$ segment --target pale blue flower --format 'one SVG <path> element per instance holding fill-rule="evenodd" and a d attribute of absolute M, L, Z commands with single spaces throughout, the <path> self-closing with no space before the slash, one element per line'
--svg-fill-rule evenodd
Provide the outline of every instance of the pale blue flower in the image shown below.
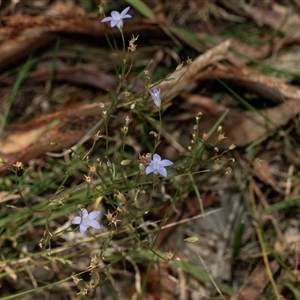
<path fill-rule="evenodd" d="M 161 156 L 157 154 L 154 154 L 153 157 L 146 168 L 146 175 L 147 175 L 153 172 L 153 174 L 157 175 L 158 174 L 163 175 L 161 176 L 165 177 L 167 176 L 167 172 L 165 167 L 169 166 L 173 164 L 174 163 L 169 160 L 165 159 L 161 160 Z"/>
<path fill-rule="evenodd" d="M 127 8 L 126 8 L 120 13 L 116 11 L 112 11 L 110 17 L 106 17 L 100 22 L 109 22 L 110 20 L 110 27 L 112 28 L 116 26 L 121 30 L 123 27 L 123 19 L 132 18 L 132 16 L 126 13 L 129 11 L 130 7 L 129 5 Z"/>
<path fill-rule="evenodd" d="M 158 88 L 154 88 L 148 92 L 150 93 L 150 94 L 156 106 L 160 108 L 161 106 L 161 102 L 160 93 L 162 91 Z"/>
<path fill-rule="evenodd" d="M 95 211 L 88 213 L 89 212 L 85 209 L 83 209 L 80 214 L 80 216 L 77 216 L 72 220 L 72 224 L 80 224 L 79 229 L 80 227 L 80 233 L 83 234 L 84 234 L 89 227 L 95 228 L 96 229 L 100 229 L 100 224 L 95 220 L 94 219 L 99 216 L 100 212 L 101 211 Z"/>

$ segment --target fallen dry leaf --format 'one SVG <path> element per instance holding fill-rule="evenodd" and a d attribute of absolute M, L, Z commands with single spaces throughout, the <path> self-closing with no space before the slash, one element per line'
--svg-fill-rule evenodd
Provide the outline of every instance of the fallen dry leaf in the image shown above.
<path fill-rule="evenodd" d="M 222 146 L 227 147 L 233 144 L 240 146 L 245 146 L 263 136 L 272 134 L 281 126 L 285 125 L 300 112 L 300 89 L 297 87 L 266 76 L 246 66 L 238 68 L 218 63 L 210 66 L 203 71 L 197 73 L 197 77 L 192 80 L 214 80 L 216 79 L 224 81 L 227 85 L 233 84 L 237 86 L 241 86 L 264 97 L 269 99 L 278 105 L 274 107 L 263 109 L 256 111 L 241 111 L 229 110 L 227 115 L 222 123 L 223 130 L 226 134 L 227 138 L 222 142 Z M 201 132 L 208 132 L 219 119 L 228 109 L 224 106 L 207 97 L 202 96 L 189 93 L 180 93 L 186 103 L 181 104 L 183 108 L 194 113 L 202 112 L 201 127 Z M 176 87 L 180 91 L 184 90 Z"/>
<path fill-rule="evenodd" d="M 17 126 L 20 128 L 16 132 L 12 132 L 0 141 L 0 156 L 6 163 L 0 165 L 0 173 L 5 172 L 7 168 L 17 161 L 21 161 L 23 164 L 27 163 L 30 159 L 38 157 L 43 154 L 61 149 L 61 145 L 72 146 L 78 142 L 82 138 L 101 120 L 101 116 L 102 110 L 98 104 L 93 104 L 93 105 L 75 108 L 58 112 L 44 116 L 41 119 L 37 118 L 36 123 L 37 125 L 34 127 L 35 120 L 31 121 L 28 126 L 32 128 L 30 131 L 27 126 L 23 124 L 23 132 L 21 129 L 22 125 Z M 51 145 L 52 142 L 59 144 L 56 146 Z"/>
<path fill-rule="evenodd" d="M 170 279 L 169 272 L 169 266 L 165 263 L 161 263 L 153 264 L 151 265 L 140 265 L 139 267 L 141 270 L 138 277 L 129 287 L 122 292 L 122 299 L 133 299 L 137 297 L 143 292 L 143 299 L 152 300 L 164 299 L 165 300 L 171 300 L 176 299 L 176 286 L 175 282 Z M 145 283 L 145 290 L 142 290 L 142 286 L 140 286 L 142 282 Z M 139 290 L 137 293 L 137 288 Z"/>
<path fill-rule="evenodd" d="M 300 38 L 299 25 L 300 27 L 300 17 L 296 9 L 294 9 L 292 5 L 285 5 L 287 6 L 280 5 L 275 2 L 271 3 L 269 7 L 256 7 L 246 3 L 241 2 L 237 5 L 241 10 L 247 14 L 247 16 L 255 20 L 260 26 L 267 25 L 273 28 L 278 30 L 284 34 L 286 38 Z"/>
<path fill-rule="evenodd" d="M 261 299 L 262 296 L 265 288 L 266 288 L 269 283 L 269 279 L 266 271 L 265 266 L 262 262 L 255 267 L 255 268 L 250 275 L 245 281 L 245 283 L 242 287 L 238 292 L 237 295 L 231 297 L 230 300 L 257 300 Z M 276 260 L 274 260 L 270 262 L 270 268 L 273 276 L 280 270 L 280 266 Z"/>
<path fill-rule="evenodd" d="M 53 75 L 53 70 L 35 71 L 31 72 L 23 82 L 23 85 L 41 83 L 45 82 L 51 78 L 51 80 L 73 83 L 74 84 L 85 85 L 97 88 L 103 90 L 108 90 L 112 89 L 115 85 L 116 80 L 114 75 L 107 74 L 103 72 L 82 67 L 66 67 L 62 68 L 58 68 Z M 15 80 L 15 76 L 8 76 L 0 80 L 1 84 L 12 84 Z"/>
<path fill-rule="evenodd" d="M 215 65 L 200 73 L 198 73 L 197 80 L 206 80 L 208 79 L 213 80 L 217 78 L 221 80 L 241 86 L 246 88 L 251 91 L 256 93 L 261 96 L 270 100 L 275 103 L 281 103 L 288 99 L 300 99 L 300 89 L 297 87 L 286 83 L 280 80 L 275 78 L 269 77 L 261 73 L 246 66 L 239 68 L 227 65 Z"/>
<path fill-rule="evenodd" d="M 227 57 L 229 48 L 231 44 L 231 40 L 226 40 L 217 46 L 213 48 L 208 50 L 203 54 L 199 56 L 193 60 L 192 64 L 182 67 L 178 70 L 175 71 L 167 77 L 167 80 L 161 82 L 157 87 L 161 89 L 163 95 L 162 97 L 164 105 L 169 102 L 181 93 L 185 91 L 190 91 L 195 86 L 198 74 L 204 69 L 210 65 L 218 61 L 223 60 Z"/>
<path fill-rule="evenodd" d="M 232 110 L 229 111 L 222 123 L 223 130 L 226 134 L 227 138 L 223 140 L 220 146 L 224 147 L 228 147 L 232 144 L 241 147 L 245 146 L 251 143 L 265 135 L 273 134 L 278 128 L 278 127 L 286 124 L 295 116 L 300 113 L 300 101 L 297 99 L 291 99 L 272 108 L 264 109 L 257 111 L 245 111 L 239 112 Z M 203 112 L 201 119 L 201 131 L 208 132 L 219 119 L 227 110 L 226 107 L 216 103 L 211 99 L 193 94 L 184 93 L 183 96 L 187 102 L 194 105 L 189 109 L 195 113 Z M 187 109 L 187 105 L 183 106 Z"/>
<path fill-rule="evenodd" d="M 66 14 L 54 16 L 18 16 L 4 17 L 2 21 L 4 25 L 0 30 L 0 71 L 2 72 L 14 66 L 32 54 L 43 49 L 54 42 L 58 38 L 70 40 L 71 39 L 97 45 L 107 45 L 105 37 L 107 33 L 105 27 L 99 20 L 99 16 L 94 14 L 81 14 L 75 15 L 70 12 L 69 15 Z M 166 35 L 159 29 L 157 25 L 143 22 L 131 22 L 130 26 L 125 26 L 123 30 L 124 36 L 128 41 L 132 35 L 139 36 L 139 43 L 149 43 L 150 37 L 156 40 L 166 41 Z M 108 33 L 115 35 L 116 40 L 120 40 L 120 35 L 117 28 L 112 28 Z"/>

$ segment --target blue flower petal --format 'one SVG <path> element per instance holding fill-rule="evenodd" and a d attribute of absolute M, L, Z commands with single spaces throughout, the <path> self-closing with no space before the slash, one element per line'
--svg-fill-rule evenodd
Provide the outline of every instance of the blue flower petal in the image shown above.
<path fill-rule="evenodd" d="M 167 177 L 167 172 L 165 168 L 160 168 L 156 171 L 164 177 Z"/>
<path fill-rule="evenodd" d="M 161 160 L 160 165 L 164 167 L 172 165 L 174 163 L 172 161 L 165 159 L 163 160 Z"/>
<path fill-rule="evenodd" d="M 105 17 L 105 18 L 100 21 L 102 22 L 107 22 L 112 20 L 112 17 Z"/>
<path fill-rule="evenodd" d="M 120 18 L 125 18 L 126 15 L 130 8 L 130 6 L 129 6 L 123 10 L 120 15 L 122 17 Z M 127 16 L 132 17 L 130 15 Z"/>
<path fill-rule="evenodd" d="M 97 221 L 93 220 L 91 220 L 89 224 L 91 228 L 92 227 L 96 229 L 100 229 L 100 225 Z"/>
<path fill-rule="evenodd" d="M 92 220 L 99 216 L 100 215 L 100 211 L 94 211 L 90 213 L 88 217 L 91 221 Z"/>
<path fill-rule="evenodd" d="M 74 217 L 73 221 L 72 219 L 72 224 L 80 224 L 82 219 L 80 216 L 75 216 L 77 217 Z"/>
<path fill-rule="evenodd" d="M 130 8 L 130 6 L 126 8 L 120 13 L 117 11 L 112 11 L 110 17 L 106 17 L 100 22 L 106 22 L 110 21 L 110 27 L 112 28 L 116 26 L 120 29 L 124 28 L 123 27 L 123 19 L 132 18 L 132 16 L 128 14 L 127 13 Z"/>
<path fill-rule="evenodd" d="M 80 227 L 80 233 L 83 234 L 85 233 L 88 227 L 88 226 L 81 224 Z"/>

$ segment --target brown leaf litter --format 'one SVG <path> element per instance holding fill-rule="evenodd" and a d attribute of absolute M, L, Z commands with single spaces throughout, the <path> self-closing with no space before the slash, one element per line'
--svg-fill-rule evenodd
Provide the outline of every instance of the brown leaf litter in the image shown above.
<path fill-rule="evenodd" d="M 232 40 L 226 40 L 213 47 L 168 75 L 165 79 L 156 86 L 162 90 L 163 108 L 173 104 L 177 98 L 181 98 L 180 108 L 189 113 L 187 118 L 192 118 L 201 110 L 201 130 L 207 133 L 222 115 L 227 114 L 222 123 L 222 129 L 226 134 L 226 138 L 221 145 L 225 148 L 232 144 L 242 148 L 263 137 L 278 134 L 281 128 L 297 117 L 300 111 L 300 89 L 281 80 L 270 77 L 241 64 L 241 60 L 236 59 L 236 64 L 232 63 L 236 58 L 229 50 L 233 43 Z M 33 53 L 41 52 L 47 46 L 52 44 L 59 38 L 70 41 L 79 41 L 84 43 L 106 45 L 105 36 L 106 32 L 97 15 L 85 13 L 79 10 L 71 13 L 68 9 L 61 14 L 54 10 L 43 16 L 11 16 L 3 18 L 3 26 L 0 30 L 0 71 L 7 71 Z M 26 164 L 30 160 L 60 149 L 60 145 L 54 146 L 50 143 L 62 144 L 71 147 L 81 140 L 90 138 L 93 133 L 89 130 L 101 122 L 102 108 L 97 103 L 89 105 L 78 105 L 38 116 L 27 122 L 16 124 L 10 124 L 0 141 L 0 155 L 7 163 L 0 165 L 0 172 L 2 176 L 13 163 L 20 161 Z M 215 101 L 211 97 L 199 94 L 196 87 L 208 81 L 221 81 L 230 87 L 237 86 L 269 100 L 274 106 L 262 109 L 237 111 Z M 145 293 L 147 299 L 175 299 L 176 295 L 175 291 L 176 286 L 170 278 L 171 269 L 164 264 L 153 264 L 147 271 L 147 266 L 139 265 L 140 273 L 136 272 L 136 278 L 129 291 L 130 297 L 141 290 L 141 282 L 147 281 Z M 294 13 L 292 18 L 286 18 L 288 11 L 281 6 L 271 5 L 269 10 L 260 6 L 255 7 L 240 2 L 233 10 L 253 19 L 261 25 L 263 23 L 274 28 L 279 28 L 286 38 L 293 38 L 293 43 L 299 41 L 298 27 L 299 16 Z M 114 76 L 101 70 L 93 70 L 80 66 L 61 68 L 56 69 L 53 80 L 88 85 L 100 90 L 112 89 L 115 84 Z M 173 212 L 165 227 L 158 236 L 155 245 L 156 249 L 160 249 L 167 245 L 172 246 L 171 236 L 183 221 L 200 213 L 199 200 L 193 195 L 187 195 L 187 199 L 177 208 L 178 213 Z M 279 185 L 268 156 L 271 152 L 266 150 L 264 155 L 257 155 L 257 159 L 252 162 L 246 155 L 238 159 L 239 167 L 244 171 L 248 166 L 250 174 L 282 196 L 284 193 Z M 259 263 L 250 273 L 244 284 L 232 299 L 260 299 L 265 288 L 269 283 L 269 278 L 264 265 Z M 125 38 L 130 39 L 134 27 L 134 34 L 140 36 L 139 42 L 146 45 L 150 39 L 164 46 L 171 41 L 159 27 L 158 19 L 152 22 L 139 21 L 131 22 L 131 26 L 124 27 Z M 23 84 L 35 84 L 47 81 L 52 72 L 36 70 L 28 74 Z M 223 195 L 206 191 L 203 195 L 203 204 L 206 209 L 224 200 Z M 159 18 L 182 43 L 189 42 L 168 25 L 166 17 L 162 13 Z M 276 276 L 280 269 L 278 261 L 270 261 L 272 275 Z M 271 49 L 272 45 L 263 46 L 263 54 L 255 51 L 256 56 L 266 56 Z M 4 84 L 13 84 L 14 76 L 8 76 L 0 80 Z M 295 237 L 287 241 L 292 244 L 299 242 L 299 236 Z M 117 28 L 109 31 L 118 39 Z M 159 212 L 155 216 L 159 219 L 168 207 Z M 241 50 L 242 46 L 234 40 L 234 47 Z M 110 99 L 105 97 L 104 104 L 109 105 Z M 279 252 L 283 250 L 277 242 L 276 246 Z M 114 108 L 113 114 L 118 113 L 119 108 Z M 161 2 L 156 2 L 158 9 Z M 177 146 L 176 150 L 185 148 Z M 217 255 L 223 252 L 216 250 Z M 263 195 L 259 195 L 259 199 L 263 199 Z M 159 285 L 162 290 L 156 290 Z"/>

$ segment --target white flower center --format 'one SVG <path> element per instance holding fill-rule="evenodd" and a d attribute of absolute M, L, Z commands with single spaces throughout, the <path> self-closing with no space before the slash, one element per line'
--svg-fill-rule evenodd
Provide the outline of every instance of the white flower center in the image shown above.
<path fill-rule="evenodd" d="M 153 168 L 153 169 L 158 170 L 160 167 L 160 162 L 156 161 L 154 161 Z"/>
<path fill-rule="evenodd" d="M 90 219 L 88 218 L 83 218 L 82 223 L 83 225 L 88 226 L 90 225 Z"/>

